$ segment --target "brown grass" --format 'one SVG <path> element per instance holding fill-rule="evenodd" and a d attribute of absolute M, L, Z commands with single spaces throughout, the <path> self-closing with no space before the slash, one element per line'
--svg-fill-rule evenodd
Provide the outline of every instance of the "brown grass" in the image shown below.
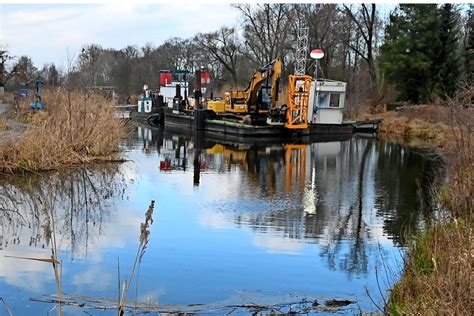
<path fill-rule="evenodd" d="M 6 118 L 5 117 L 0 115 L 0 132 L 10 129 L 9 128 L 7 124 Z"/>
<path fill-rule="evenodd" d="M 394 134 L 400 135 L 406 140 L 410 140 L 416 138 L 420 138 L 432 141 L 435 145 L 440 147 L 444 146 L 446 142 L 454 137 L 453 132 L 458 130 L 455 126 L 454 131 L 447 115 L 448 109 L 444 106 L 436 104 L 424 105 L 409 106 L 400 108 L 395 111 L 390 111 L 374 114 L 366 114 L 359 118 L 363 120 L 376 119 L 382 119 L 379 129 L 381 133 Z"/>
<path fill-rule="evenodd" d="M 437 104 L 443 122 L 433 122 L 433 124 L 444 124 L 444 141 L 441 137 L 438 144 L 446 158 L 449 172 L 449 179 L 445 185 L 434 193 L 434 197 L 445 210 L 449 211 L 449 218 L 442 221 L 434 222 L 428 230 L 413 239 L 406 259 L 404 272 L 402 277 L 391 293 L 389 309 L 392 314 L 423 315 L 447 314 L 452 315 L 473 315 L 472 292 L 474 253 L 474 222 L 473 218 L 474 178 L 474 140 L 472 136 L 472 125 L 474 117 L 474 108 L 472 104 L 474 88 L 458 94 L 455 98 Z"/>
<path fill-rule="evenodd" d="M 42 112 L 26 117 L 29 127 L 20 139 L 1 145 L 0 150 L 0 171 L 35 171 L 57 169 L 64 166 L 81 164 L 93 161 L 110 161 L 119 160 L 118 151 L 119 145 L 125 132 L 124 123 L 114 116 L 114 109 L 111 102 L 99 95 L 89 93 L 85 94 L 77 91 L 69 92 L 64 89 L 60 88 L 52 91 L 45 91 L 44 100 L 47 105 L 46 112 Z"/>
<path fill-rule="evenodd" d="M 472 262 L 473 258 L 472 245 L 474 241 L 472 237 L 472 226 L 462 221 L 458 221 L 447 224 L 437 224 L 416 238 L 410 248 L 403 277 L 392 291 L 390 309 L 391 314 L 410 315 L 472 315 L 471 293 L 472 289 Z"/>

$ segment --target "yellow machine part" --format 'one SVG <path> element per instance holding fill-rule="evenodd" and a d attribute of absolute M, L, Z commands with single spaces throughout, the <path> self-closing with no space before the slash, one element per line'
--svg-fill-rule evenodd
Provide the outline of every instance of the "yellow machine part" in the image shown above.
<path fill-rule="evenodd" d="M 245 91 L 231 91 L 225 93 L 225 111 L 235 113 L 247 113 L 249 110 L 248 106 L 245 100 L 248 98 L 248 93 Z"/>
<path fill-rule="evenodd" d="M 287 107 L 285 127 L 291 129 L 303 129 L 308 127 L 308 109 L 310 89 L 311 85 L 312 77 L 304 75 L 290 75 L 289 77 Z"/>
<path fill-rule="evenodd" d="M 225 102 L 224 100 L 221 100 L 217 101 L 207 101 L 207 109 L 210 110 L 214 111 L 216 113 L 221 113 L 225 112 Z"/>
<path fill-rule="evenodd" d="M 225 105 L 225 110 L 228 112 L 240 114 L 251 113 L 257 113 L 257 103 L 258 94 L 263 83 L 267 80 L 271 83 L 272 88 L 271 99 L 269 107 L 271 109 L 275 107 L 277 102 L 278 94 L 277 95 L 279 82 L 281 75 L 282 62 L 280 58 L 276 58 L 276 59 L 261 69 L 255 72 L 250 81 L 249 85 L 245 90 L 237 91 L 232 91 L 226 92 L 225 97 L 226 100 Z M 264 113 L 268 112 L 268 109 L 259 109 L 258 113 Z"/>

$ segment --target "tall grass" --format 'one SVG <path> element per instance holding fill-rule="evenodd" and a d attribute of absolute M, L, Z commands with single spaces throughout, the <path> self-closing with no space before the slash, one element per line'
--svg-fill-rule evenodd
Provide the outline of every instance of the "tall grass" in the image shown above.
<path fill-rule="evenodd" d="M 441 146 L 447 162 L 450 175 L 446 184 L 434 193 L 434 197 L 443 208 L 449 211 L 449 219 L 432 223 L 428 230 L 413 239 L 406 260 L 403 276 L 391 293 L 389 310 L 393 314 L 413 314 L 434 315 L 439 314 L 462 315 L 472 315 L 473 311 L 472 298 L 472 268 L 474 260 L 474 234 L 473 206 L 474 192 L 474 141 L 472 133 L 472 125 L 474 121 L 474 108 L 472 102 L 474 95 L 474 87 L 461 92 L 453 98 L 437 104 L 443 112 L 451 130 L 450 137 Z"/>
<path fill-rule="evenodd" d="M 1 115 L 0 116 L 0 132 L 7 130 L 8 128 L 7 122 L 5 117 Z"/>
<path fill-rule="evenodd" d="M 120 142 L 125 132 L 124 123 L 119 119 L 115 117 L 115 110 L 112 106 L 112 103 L 102 96 L 92 93 L 84 93 L 77 91 L 69 91 L 63 88 L 45 91 L 43 100 L 47 103 L 46 111 L 37 113 L 31 116 L 28 121 L 29 125 L 25 133 L 18 139 L 7 143 L 0 146 L 0 171 L 6 172 L 22 171 L 35 171 L 57 169 L 63 166 L 81 164 L 93 161 L 110 161 L 119 159 L 118 151 Z"/>

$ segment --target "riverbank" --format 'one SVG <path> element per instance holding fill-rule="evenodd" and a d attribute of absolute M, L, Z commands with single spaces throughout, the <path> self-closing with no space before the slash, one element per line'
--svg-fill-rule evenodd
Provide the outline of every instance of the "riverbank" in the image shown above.
<path fill-rule="evenodd" d="M 474 117 L 472 102 L 473 89 L 458 94 L 455 98 L 436 104 L 400 108 L 398 111 L 366 116 L 366 118 L 380 118 L 384 120 L 380 127 L 382 134 L 399 136 L 411 146 L 429 146 L 437 148 L 445 158 L 448 175 L 446 183 L 440 188 L 433 188 L 433 196 L 440 209 L 446 210 L 448 216 L 441 219 L 432 220 L 428 229 L 412 238 L 406 258 L 402 276 L 391 292 L 389 300 L 388 312 L 395 315 L 402 314 L 450 314 L 467 315 L 472 313 L 471 286 L 472 263 L 474 258 L 472 246 L 474 242 L 473 234 L 474 224 L 472 211 L 474 191 L 474 151 L 472 133 L 472 124 Z"/>
<path fill-rule="evenodd" d="M 125 133 L 124 123 L 114 115 L 114 109 L 110 101 L 100 95 L 60 89 L 52 91 L 46 91 L 43 99 L 47 105 L 47 111 L 34 114 L 28 114 L 28 109 L 21 109 L 14 114 L 14 119 L 8 121 L 4 118 L 6 129 L 17 130 L 10 125 L 17 125 L 19 120 L 25 128 L 21 133 L 12 133 L 8 131 L 3 134 L 0 146 L 0 172 L 9 173 L 26 171 L 31 172 L 59 169 L 63 167 L 93 162 L 114 161 L 122 161 L 119 152 L 119 145 Z"/>

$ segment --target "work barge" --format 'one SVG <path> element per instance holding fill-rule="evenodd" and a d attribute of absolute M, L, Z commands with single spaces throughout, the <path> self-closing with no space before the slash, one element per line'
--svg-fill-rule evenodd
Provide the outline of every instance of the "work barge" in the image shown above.
<path fill-rule="evenodd" d="M 252 78 L 246 90 L 226 92 L 224 98 L 212 99 L 204 99 L 201 91 L 207 88 L 200 85 L 210 78 L 208 74 L 204 77 L 196 70 L 194 98 L 188 98 L 186 79 L 187 72 L 179 71 L 180 79 L 174 82 L 168 71 L 160 75 L 162 93 L 152 93 L 145 85 L 143 94 L 138 103 L 138 110 L 131 113 L 130 117 L 138 121 L 164 126 L 167 130 L 194 131 L 201 131 L 208 135 L 219 137 L 241 139 L 249 138 L 254 139 L 294 139 L 313 135 L 330 136 L 344 135 L 349 136 L 356 132 L 377 133 L 380 121 L 347 122 L 343 120 L 346 87 L 346 83 L 327 79 L 314 79 L 309 76 L 289 76 L 288 90 L 284 105 L 277 107 L 279 78 L 281 65 L 278 59 L 257 71 Z"/>
<path fill-rule="evenodd" d="M 164 125 L 168 128 L 187 130 L 195 130 L 204 131 L 208 134 L 215 134 L 228 135 L 243 138 L 293 138 L 311 135 L 324 134 L 328 135 L 335 134 L 344 134 L 349 135 L 355 132 L 356 128 L 354 123 L 334 124 L 310 124 L 307 128 L 295 130 L 289 129 L 283 126 L 257 125 L 244 124 L 243 122 L 235 121 L 219 117 L 209 110 L 205 110 L 195 111 L 187 115 L 173 113 L 170 109 L 165 109 L 164 114 Z M 376 130 L 376 125 L 371 129 Z M 198 117 L 197 121 L 194 116 Z M 378 123 L 374 122 L 375 125 Z"/>

